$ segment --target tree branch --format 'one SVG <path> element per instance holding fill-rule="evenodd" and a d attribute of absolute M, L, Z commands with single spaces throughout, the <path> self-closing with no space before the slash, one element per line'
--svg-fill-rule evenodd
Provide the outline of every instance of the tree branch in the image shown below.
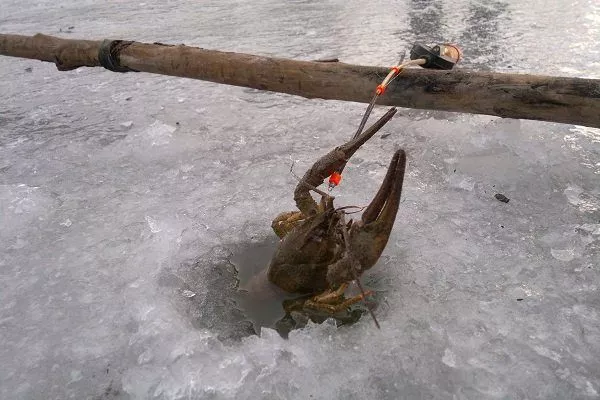
<path fill-rule="evenodd" d="M 510 118 L 531 119 L 600 127 L 600 80 L 590 79 L 481 72 L 459 70 L 449 71 L 437 71 L 421 69 L 405 69 L 380 98 L 378 104 L 411 108 L 428 109 L 491 115 Z M 388 72 L 388 68 L 354 65 L 336 62 L 320 62 L 300 61 L 210 50 L 180 45 L 149 44 L 136 42 L 110 42 L 114 45 L 110 49 L 116 62 L 121 67 L 137 71 L 197 79 L 313 98 L 330 99 L 368 103 L 381 79 Z M 101 66 L 98 55 L 103 41 L 65 39 L 39 34 L 32 37 L 16 35 L 0 34 L 0 55 L 35 59 L 55 63 L 61 71 L 85 66 L 92 67 Z"/>

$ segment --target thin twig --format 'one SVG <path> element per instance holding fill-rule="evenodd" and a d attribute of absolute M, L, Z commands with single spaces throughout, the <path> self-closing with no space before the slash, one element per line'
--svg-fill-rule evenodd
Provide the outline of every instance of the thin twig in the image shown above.
<path fill-rule="evenodd" d="M 372 309 L 369 304 L 365 303 L 377 328 L 381 329 L 377 319 L 376 318 Z M 353 271 L 352 271 L 355 277 L 355 281 L 360 290 L 363 297 L 364 299 L 365 295 L 365 292 L 360 281 L 356 276 Z"/>

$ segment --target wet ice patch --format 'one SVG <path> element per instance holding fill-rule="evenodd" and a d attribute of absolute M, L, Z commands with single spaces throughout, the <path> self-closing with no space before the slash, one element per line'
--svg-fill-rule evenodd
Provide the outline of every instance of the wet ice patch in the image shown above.
<path fill-rule="evenodd" d="M 44 220 L 56 202 L 54 198 L 41 187 L 21 184 L 15 185 L 0 185 L 0 221 L 3 226 L 8 227 L 26 226 L 36 220 L 40 221 Z"/>
<path fill-rule="evenodd" d="M 27 246 L 28 244 L 29 243 L 21 238 L 16 238 L 14 242 L 9 247 L 10 249 L 14 249 L 16 250 L 21 249 Z"/>
<path fill-rule="evenodd" d="M 7 210 L 15 214 L 28 214 L 34 211 L 39 202 L 36 202 L 38 195 L 39 187 L 34 187 L 23 184 L 19 184 L 11 187 L 6 185 L 5 189 L 5 193 L 9 196 Z"/>
<path fill-rule="evenodd" d="M 66 219 L 62 222 L 60 224 L 61 226 L 70 227 L 72 225 L 72 221 L 68 218 Z"/>
<path fill-rule="evenodd" d="M 600 174 L 600 163 L 598 159 L 598 144 L 600 144 L 600 129 L 581 126 L 575 126 L 569 130 L 571 133 L 564 136 L 563 140 L 565 144 L 565 147 L 571 150 L 576 154 L 579 164 L 586 168 L 591 169 L 596 174 Z"/>
<path fill-rule="evenodd" d="M 567 262 L 571 261 L 577 257 L 577 256 L 574 249 L 551 249 L 551 253 L 554 258 L 563 261 Z"/>
<path fill-rule="evenodd" d="M 456 357 L 454 353 L 449 349 L 445 349 L 444 354 L 442 358 L 442 362 L 450 367 L 456 367 Z"/>
<path fill-rule="evenodd" d="M 569 203 L 573 205 L 578 207 L 579 211 L 584 212 L 594 212 L 600 209 L 600 197 L 598 196 L 600 192 L 596 191 L 595 193 L 588 193 L 582 188 L 576 185 L 569 185 L 564 191 L 565 196 L 566 196 Z"/>
<path fill-rule="evenodd" d="M 592 235 L 597 236 L 595 235 L 600 235 L 600 224 L 584 224 L 579 226 L 580 229 Z"/>
<path fill-rule="evenodd" d="M 521 287 L 525 296 L 529 297 L 534 296 L 540 296 L 541 294 L 537 289 L 533 288 L 526 284 L 522 284 Z"/>
<path fill-rule="evenodd" d="M 186 173 L 190 172 L 194 167 L 194 165 L 190 164 L 185 164 L 181 165 L 180 168 L 179 168 L 181 172 Z"/>
<path fill-rule="evenodd" d="M 574 226 L 570 226 L 563 230 L 558 230 L 550 232 L 541 237 L 540 241 L 546 245 L 546 248 L 554 259 L 566 262 L 570 262 L 586 253 L 586 243 L 593 241 L 590 235 L 580 230 L 580 228 L 576 225 Z"/>
<path fill-rule="evenodd" d="M 560 364 L 561 358 L 560 354 L 547 348 L 542 346 L 537 345 L 532 347 L 534 351 L 543 356 L 553 360 L 554 361 Z"/>
<path fill-rule="evenodd" d="M 598 396 L 598 392 L 594 389 L 593 385 L 587 379 L 586 381 L 586 394 L 590 396 Z"/>
<path fill-rule="evenodd" d="M 581 200 L 579 197 L 583 190 L 582 188 L 576 185 L 569 185 L 564 191 L 565 196 L 566 196 L 569 203 L 573 205 L 577 205 L 581 204 Z"/>
<path fill-rule="evenodd" d="M 569 129 L 569 130 L 575 134 L 584 137 L 588 139 L 593 143 L 600 143 L 600 129 L 596 128 L 589 127 L 576 125 Z"/>
<path fill-rule="evenodd" d="M 152 233 L 157 233 L 161 231 L 161 229 L 159 226 L 158 221 L 153 218 L 149 216 L 145 216 L 145 219 Z"/>
<path fill-rule="evenodd" d="M 70 375 L 71 379 L 69 383 L 77 382 L 78 381 L 82 379 L 83 375 L 81 371 L 79 370 L 71 370 Z"/>
<path fill-rule="evenodd" d="M 579 390 L 586 395 L 595 398 L 599 395 L 590 381 L 581 376 L 571 372 L 569 368 L 563 368 L 556 370 L 556 374 L 559 378 L 569 382 L 570 383 Z"/>
<path fill-rule="evenodd" d="M 473 191 L 475 184 L 475 180 L 471 177 L 467 177 L 460 175 L 451 175 L 449 178 L 449 183 L 451 187 L 467 191 Z"/>
<path fill-rule="evenodd" d="M 129 129 L 133 126 L 133 121 L 127 121 L 120 123 L 120 127 L 124 130 L 128 130 Z"/>
<path fill-rule="evenodd" d="M 145 131 L 144 134 L 151 139 L 152 146 L 164 145 L 168 144 L 172 140 L 172 135 L 175 131 L 177 127 L 170 125 L 166 124 L 157 120 L 149 126 Z"/>

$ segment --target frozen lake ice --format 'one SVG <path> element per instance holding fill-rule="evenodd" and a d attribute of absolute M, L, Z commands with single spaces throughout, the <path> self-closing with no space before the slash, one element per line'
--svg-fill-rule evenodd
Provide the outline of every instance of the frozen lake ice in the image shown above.
<path fill-rule="evenodd" d="M 279 212 L 293 209 L 291 159 L 299 172 L 354 132 L 366 105 L 303 98 L 149 74 L 116 74 L 98 68 L 59 72 L 49 63 L 0 57 L 0 399 L 398 399 L 590 399 L 600 397 L 600 130 L 578 126 L 419 110 L 403 110 L 353 158 L 336 195 L 336 204 L 365 204 L 375 194 L 395 147 L 407 149 L 409 163 L 403 199 L 392 236 L 378 265 L 366 274 L 363 282 L 377 293 L 380 332 L 366 316 L 353 326 L 310 325 L 283 339 L 272 329 L 258 329 L 240 303 L 238 280 L 270 256 L 275 238 L 269 223 Z M 390 66 L 414 42 L 455 41 L 464 49 L 464 68 L 600 78 L 600 5 L 594 0 L 559 1 L 463 0 L 345 1 L 148 1 L 140 2 L 70 0 L 30 2 L 3 0 L 0 10 L 0 33 L 46 34 L 77 38 L 115 38 L 185 44 L 207 48 L 309 60 L 334 56 L 347 63 Z M 507 195 L 509 204 L 494 199 L 495 193 Z M 265 309 L 277 310 L 278 303 L 265 301 Z"/>

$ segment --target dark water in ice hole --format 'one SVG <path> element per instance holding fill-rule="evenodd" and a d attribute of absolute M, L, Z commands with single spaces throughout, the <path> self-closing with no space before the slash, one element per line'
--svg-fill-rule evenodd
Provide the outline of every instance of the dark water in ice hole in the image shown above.
<path fill-rule="evenodd" d="M 239 283 L 236 302 L 245 315 L 252 321 L 256 332 L 260 332 L 260 327 L 275 327 L 275 323 L 285 315 L 281 303 L 286 299 L 295 297 L 280 290 L 266 280 L 266 272 L 270 261 L 278 242 L 277 237 L 271 237 L 262 242 L 240 248 L 230 259 L 231 263 L 235 266 Z"/>
<path fill-rule="evenodd" d="M 292 294 L 285 292 L 269 282 L 266 277 L 266 272 L 279 240 L 275 237 L 270 237 L 261 242 L 239 248 L 229 260 L 236 270 L 237 278 L 239 282 L 238 289 L 235 296 L 235 301 L 241 312 L 252 322 L 255 332 L 259 333 L 262 326 L 275 329 L 285 338 L 292 328 L 300 328 L 301 326 L 291 327 L 292 321 L 282 321 L 286 314 L 283 307 L 283 301 L 304 297 L 302 295 Z M 360 303 L 352 307 L 352 311 L 343 319 L 337 320 L 338 325 L 356 322 L 367 310 L 364 305 Z M 346 292 L 347 296 L 357 295 L 358 289 L 352 284 Z M 374 307 L 375 294 L 369 301 L 369 306 Z"/>

